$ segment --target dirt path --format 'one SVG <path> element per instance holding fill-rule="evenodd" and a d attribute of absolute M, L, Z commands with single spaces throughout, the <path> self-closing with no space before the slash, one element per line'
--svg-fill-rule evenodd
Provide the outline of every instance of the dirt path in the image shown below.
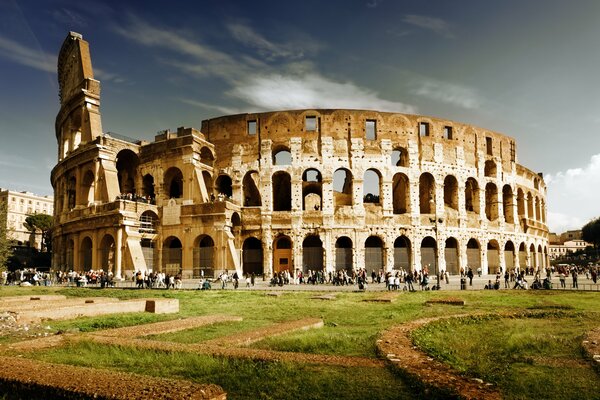
<path fill-rule="evenodd" d="M 0 357 L 0 392 L 9 393 L 14 393 L 15 385 L 22 398 L 35 399 L 62 398 L 118 399 L 122 400 L 147 399 L 169 400 L 190 399 L 209 400 L 226 400 L 226 395 L 222 388 L 216 385 L 205 385 L 197 384 L 187 381 L 168 379 L 106 370 L 46 363 L 28 359 L 18 358 Z M 173 390 L 164 390 L 171 387 Z M 79 397 L 72 396 L 77 393 Z"/>
<path fill-rule="evenodd" d="M 112 337 L 138 337 L 176 332 L 208 325 L 225 322 L 238 322 L 243 320 L 242 317 L 223 315 L 210 315 L 174 320 L 166 321 L 148 324 L 98 331 L 93 334 L 98 335 Z"/>
<path fill-rule="evenodd" d="M 413 345 L 410 335 L 412 331 L 426 324 L 446 317 L 426 318 L 417 320 L 392 328 L 385 332 L 377 343 L 378 351 L 383 355 L 396 367 L 411 376 L 415 377 L 426 385 L 450 394 L 456 394 L 465 399 L 475 399 L 498 400 L 502 398 L 499 392 L 492 386 L 478 379 L 471 379 L 459 375 L 447 365 L 430 357 Z M 453 316 L 453 318 L 461 316 Z"/>
<path fill-rule="evenodd" d="M 269 337 L 273 337 L 278 336 L 298 330 L 306 330 L 314 328 L 320 328 L 324 326 L 323 321 L 317 318 L 307 318 L 299 320 L 286 322 L 268 326 L 251 331 L 214 339 L 203 343 L 207 346 L 223 347 L 242 346 L 251 344 Z"/>

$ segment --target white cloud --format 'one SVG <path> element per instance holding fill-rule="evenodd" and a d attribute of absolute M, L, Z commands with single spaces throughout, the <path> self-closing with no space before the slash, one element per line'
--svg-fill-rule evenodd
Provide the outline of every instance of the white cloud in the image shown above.
<path fill-rule="evenodd" d="M 369 8 L 375 8 L 379 6 L 385 0 L 368 0 L 366 3 L 366 7 Z"/>
<path fill-rule="evenodd" d="M 265 57 L 269 60 L 281 59 L 301 59 L 304 55 L 303 49 L 299 46 L 292 44 L 278 44 L 270 41 L 255 31 L 250 27 L 241 23 L 233 23 L 227 25 L 227 28 L 234 39 L 247 46 L 256 49 L 261 56 Z"/>
<path fill-rule="evenodd" d="M 17 42 L 6 38 L 0 37 L 0 56 L 4 57 L 17 63 L 26 66 L 46 72 L 56 73 L 57 67 L 57 57 L 29 47 L 24 46 Z"/>
<path fill-rule="evenodd" d="M 342 108 L 365 109 L 410 113 L 416 113 L 416 107 L 402 103 L 381 99 L 376 92 L 356 86 L 353 82 L 340 82 L 329 79 L 316 72 L 313 64 L 308 61 L 294 61 L 276 68 L 256 58 L 241 54 L 234 57 L 215 49 L 208 45 L 199 43 L 180 34 L 152 26 L 133 15 L 127 29 L 115 28 L 118 33 L 145 46 L 166 49 L 183 57 L 160 58 L 160 62 L 174 67 L 190 75 L 203 78 L 212 77 L 220 77 L 230 88 L 225 92 L 230 97 L 245 102 L 253 111 L 260 110 L 317 108 Z M 295 55 L 284 45 L 275 44 L 242 24 L 228 26 L 234 39 L 274 57 L 293 59 Z M 231 111 L 230 107 L 226 107 L 216 104 L 211 107 L 205 102 L 192 99 L 178 99 L 186 104 L 223 111 Z M 317 51 L 317 45 L 309 43 L 310 51 Z M 242 38 L 243 34 L 248 34 L 247 38 Z"/>
<path fill-rule="evenodd" d="M 240 83 L 227 93 L 231 96 L 240 99 L 266 110 L 279 109 L 334 108 L 367 109 L 408 113 L 416 113 L 416 107 L 379 98 L 376 92 L 361 88 L 350 82 L 342 83 L 332 81 L 315 73 L 298 76 L 287 76 L 279 74 L 273 74 L 262 76 L 254 76 Z"/>
<path fill-rule="evenodd" d="M 454 34 L 451 32 L 451 28 L 449 24 L 442 19 L 434 17 L 424 16 L 420 15 L 408 14 L 403 17 L 402 21 L 408 24 L 424 29 L 429 30 L 444 37 L 449 38 L 454 38 Z"/>
<path fill-rule="evenodd" d="M 207 103 L 185 98 L 178 98 L 177 100 L 185 104 L 192 105 L 192 106 L 207 109 L 211 109 L 216 110 L 224 114 L 230 115 L 235 114 L 242 113 L 242 111 L 233 108 L 218 106 L 220 105 L 209 104 Z"/>
<path fill-rule="evenodd" d="M 545 179 L 548 189 L 548 224 L 551 231 L 556 232 L 562 232 L 569 229 L 579 229 L 590 220 L 600 216 L 600 208 L 598 200 L 600 196 L 600 154 L 593 155 L 588 164 L 582 168 L 575 168 L 553 174 L 546 175 Z"/>
<path fill-rule="evenodd" d="M 415 94 L 434 100 L 468 109 L 479 109 L 483 100 L 475 89 L 452 83 L 443 82 L 428 78 L 422 78 L 417 80 L 412 91 Z"/>

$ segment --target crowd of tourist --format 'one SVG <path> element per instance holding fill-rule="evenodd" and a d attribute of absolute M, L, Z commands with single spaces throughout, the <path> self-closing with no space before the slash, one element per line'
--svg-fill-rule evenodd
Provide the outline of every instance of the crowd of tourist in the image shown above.
<path fill-rule="evenodd" d="M 579 277 L 582 275 L 596 285 L 600 266 L 592 265 L 581 267 L 566 265 L 560 265 L 536 270 L 532 268 L 503 270 L 499 269 L 495 275 L 495 279 L 489 279 L 483 288 L 487 290 L 511 289 L 553 289 L 553 278 L 558 277 L 559 289 L 579 289 Z M 116 283 L 113 273 L 100 270 L 90 270 L 85 272 L 67 271 L 39 271 L 34 268 L 26 268 L 14 271 L 1 271 L 0 276 L 0 285 L 50 286 L 55 284 L 80 287 L 94 286 L 105 287 L 114 287 Z M 366 290 L 369 282 L 367 269 L 361 268 L 354 270 L 343 270 L 331 271 L 310 269 L 305 272 L 299 270 L 294 273 L 286 270 L 276 273 L 269 280 L 269 286 L 300 285 L 322 285 L 345 286 L 357 285 L 359 290 Z M 397 270 L 385 272 L 382 268 L 378 271 L 372 270 L 370 276 L 370 284 L 385 284 L 386 290 L 398 290 L 415 291 L 417 287 L 423 290 L 438 290 L 450 283 L 450 274 L 442 269 L 439 273 L 430 274 L 431 265 L 419 270 Z M 130 277 L 134 287 L 141 289 L 181 289 L 183 285 L 182 273 L 148 272 L 138 271 Z M 230 282 L 235 290 L 240 286 L 240 281 L 245 281 L 246 288 L 254 287 L 257 277 L 254 273 L 242 275 L 234 270 L 231 274 L 226 269 L 213 281 L 218 281 L 222 289 L 226 288 Z M 460 289 L 466 289 L 467 282 L 472 287 L 475 274 L 479 275 L 480 271 L 468 266 L 460 271 Z M 197 287 L 204 290 L 212 288 L 211 279 L 205 279 L 203 273 Z"/>

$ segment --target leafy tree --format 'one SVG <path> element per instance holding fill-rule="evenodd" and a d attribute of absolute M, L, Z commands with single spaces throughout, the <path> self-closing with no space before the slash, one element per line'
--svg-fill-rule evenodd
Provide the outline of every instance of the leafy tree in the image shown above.
<path fill-rule="evenodd" d="M 600 218 L 596 218 L 585 225 L 582 229 L 582 237 L 586 242 L 593 243 L 597 250 L 600 245 Z"/>
<path fill-rule="evenodd" d="M 0 270 L 5 269 L 7 260 L 11 257 L 12 253 L 12 241 L 8 234 L 7 221 L 7 202 L 0 202 Z"/>
<path fill-rule="evenodd" d="M 53 217 L 49 215 L 45 214 L 31 214 L 26 217 L 24 224 L 23 224 L 26 229 L 32 233 L 41 232 L 42 238 L 42 252 L 48 249 L 49 251 L 49 246 L 51 238 L 50 231 L 53 226 Z"/>

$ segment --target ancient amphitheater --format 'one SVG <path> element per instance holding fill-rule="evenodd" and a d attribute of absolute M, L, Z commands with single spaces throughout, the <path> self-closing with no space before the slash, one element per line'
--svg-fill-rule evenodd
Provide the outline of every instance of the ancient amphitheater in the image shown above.
<path fill-rule="evenodd" d="M 467 266 L 494 272 L 500 268 L 548 266 L 548 230 L 546 224 L 546 187 L 542 176 L 518 164 L 515 139 L 482 128 L 432 117 L 373 111 L 333 109 L 283 111 L 227 116 L 202 121 L 201 129 L 185 128 L 159 133 L 152 142 L 137 141 L 102 131 L 100 108 L 100 83 L 94 78 L 88 44 L 79 34 L 70 33 L 60 51 L 58 65 L 61 107 L 56 120 L 58 162 L 50 175 L 55 192 L 55 218 L 58 223 L 53 233 L 54 269 L 105 269 L 125 278 L 137 270 L 163 271 L 173 274 L 181 272 L 184 277 L 210 276 L 224 269 L 265 275 L 284 270 L 351 269 L 366 267 L 368 271 L 429 267 L 430 272 L 444 270 L 454 273 Z"/>

